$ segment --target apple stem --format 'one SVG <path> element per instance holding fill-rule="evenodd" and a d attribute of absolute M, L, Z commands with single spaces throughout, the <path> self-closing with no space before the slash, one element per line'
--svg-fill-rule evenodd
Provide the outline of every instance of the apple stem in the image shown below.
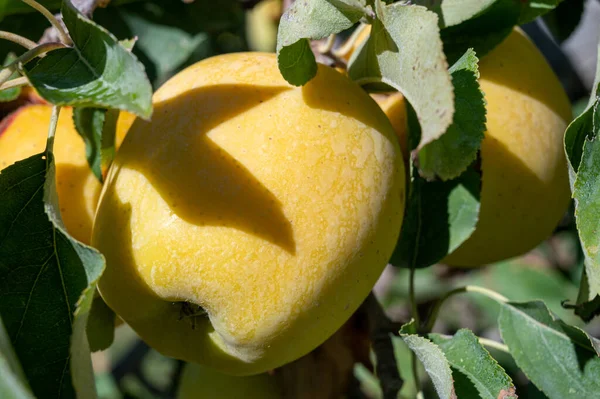
<path fill-rule="evenodd" d="M 36 57 L 41 56 L 48 52 L 56 49 L 66 47 L 63 43 L 52 42 L 50 43 L 45 43 L 37 46 L 29 50 L 17 58 L 12 62 L 5 66 L 0 70 L 0 85 L 2 85 L 9 80 L 13 73 L 21 68 L 21 64 L 22 66 Z"/>
<path fill-rule="evenodd" d="M 53 106 L 52 111 L 49 127 L 48 134 L 46 150 L 46 153 L 52 153 L 54 144 L 55 134 L 61 107 L 59 106 Z"/>
<path fill-rule="evenodd" d="M 507 345 L 497 341 L 481 337 L 477 337 L 478 340 L 481 345 L 491 348 L 510 354 L 510 351 Z M 439 335 L 444 338 L 451 339 L 452 337 L 451 335 L 441 334 Z"/>
<path fill-rule="evenodd" d="M 56 29 L 63 44 L 68 45 L 73 44 L 69 36 L 64 29 L 62 25 L 54 15 L 46 8 L 34 0 L 21 0 L 42 14 L 52 25 Z"/>
<path fill-rule="evenodd" d="M 436 320 L 439 314 L 441 308 L 444 302 L 449 298 L 456 294 L 473 292 L 481 294 L 500 303 L 505 303 L 510 300 L 502 295 L 488 289 L 482 287 L 471 285 L 467 286 L 461 287 L 452 290 L 440 297 L 432 309 L 425 328 L 425 332 L 430 332 L 433 328 Z"/>
<path fill-rule="evenodd" d="M 7 65 L 4 69 L 0 71 L 0 86 L 7 82 L 16 70 L 16 67 L 11 65 Z"/>
<path fill-rule="evenodd" d="M 38 45 L 36 43 L 24 37 L 10 32 L 4 31 L 0 31 L 0 39 L 2 39 L 7 40 L 22 46 L 28 49 L 29 50 L 34 48 Z"/>
<path fill-rule="evenodd" d="M 29 82 L 27 78 L 25 77 L 20 77 L 8 81 L 0 85 L 0 91 L 11 88 L 23 86 L 28 84 Z"/>

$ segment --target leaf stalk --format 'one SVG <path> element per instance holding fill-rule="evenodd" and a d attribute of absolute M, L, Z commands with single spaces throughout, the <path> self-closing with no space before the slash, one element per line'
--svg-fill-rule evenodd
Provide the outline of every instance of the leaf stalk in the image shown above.
<path fill-rule="evenodd" d="M 61 106 L 53 106 L 52 111 L 51 118 L 49 126 L 47 144 L 46 149 L 46 153 L 52 153 L 54 144 L 56 129 L 58 122 Z M 46 160 L 48 163 L 48 156 Z"/>
<path fill-rule="evenodd" d="M 22 46 L 30 50 L 36 47 L 37 45 L 36 43 L 22 36 L 9 32 L 0 30 L 0 39 L 7 40 Z"/>
<path fill-rule="evenodd" d="M 11 88 L 23 86 L 28 84 L 29 82 L 27 78 L 25 77 L 20 77 L 8 81 L 0 85 L 0 91 Z"/>
<path fill-rule="evenodd" d="M 449 298 L 457 294 L 463 293 L 467 293 L 472 292 L 481 294 L 500 303 L 505 303 L 509 301 L 506 297 L 491 290 L 482 287 L 471 285 L 461 287 L 451 290 L 441 297 L 438 300 L 431 311 L 425 329 L 426 332 L 430 332 L 432 330 L 441 308 L 444 302 Z"/>
<path fill-rule="evenodd" d="M 58 20 L 50 11 L 35 0 L 21 0 L 42 14 L 52 25 L 57 31 L 59 35 L 61 42 L 66 45 L 71 45 L 72 42 L 69 36 L 63 28 L 62 24 Z"/>

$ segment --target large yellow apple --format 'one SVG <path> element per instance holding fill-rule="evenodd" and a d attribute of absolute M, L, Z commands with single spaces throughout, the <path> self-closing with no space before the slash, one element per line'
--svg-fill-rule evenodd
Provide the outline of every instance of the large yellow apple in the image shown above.
<path fill-rule="evenodd" d="M 76 131 L 73 120 L 72 107 L 63 107 L 60 114 L 55 137 L 54 152 L 56 167 L 56 183 L 61 215 L 66 228 L 73 237 L 86 244 L 90 244 L 93 218 L 101 189 L 101 184 L 93 174 L 86 159 L 85 146 L 83 139 Z M 52 106 L 45 104 L 29 105 L 20 108 L 4 119 L 0 127 L 0 170 L 18 161 L 39 153 L 45 150 L 52 110 Z M 116 144 L 121 142 L 129 126 L 134 121 L 131 114 L 122 113 L 118 120 Z"/>
<path fill-rule="evenodd" d="M 211 368 L 192 363 L 187 363 L 184 368 L 179 384 L 177 395 L 177 399 L 214 399 L 218 398 L 229 399 L 279 399 L 283 398 L 283 393 L 277 377 L 265 373 L 249 376 L 234 376 L 222 373 Z"/>
<path fill-rule="evenodd" d="M 559 81 L 540 52 L 521 30 L 515 30 L 507 39 L 489 54 L 482 58 L 480 64 L 480 84 L 487 102 L 487 129 L 481 148 L 482 189 L 479 220 L 472 236 L 442 262 L 450 265 L 472 267 L 498 261 L 519 255 L 533 248 L 549 236 L 567 209 L 570 198 L 567 166 L 563 144 L 564 131 L 572 116 L 569 101 Z"/>
<path fill-rule="evenodd" d="M 224 372 L 240 375 L 257 374 L 299 358 L 326 340 L 350 317 L 370 291 L 393 251 L 402 222 L 405 184 L 402 157 L 392 126 L 379 107 L 358 85 L 333 69 L 320 65 L 316 77 L 302 87 L 291 86 L 281 77 L 274 54 L 242 53 L 212 57 L 193 65 L 170 80 L 155 93 L 153 121 L 135 121 L 115 159 L 103 191 L 95 220 L 92 243 L 106 256 L 107 268 L 98 286 L 104 299 L 146 342 L 165 355 L 206 365 Z"/>

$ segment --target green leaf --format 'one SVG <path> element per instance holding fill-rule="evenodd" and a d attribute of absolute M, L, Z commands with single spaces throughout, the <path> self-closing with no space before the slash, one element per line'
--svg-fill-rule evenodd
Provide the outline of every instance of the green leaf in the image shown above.
<path fill-rule="evenodd" d="M 84 139 L 86 150 L 86 157 L 89 165 L 94 174 L 99 181 L 103 182 L 101 163 L 101 153 L 102 133 L 104 124 L 106 109 L 86 107 L 75 107 L 73 114 L 73 121 L 79 135 Z"/>
<path fill-rule="evenodd" d="M 575 178 L 580 165 L 583 153 L 583 150 L 586 138 L 594 138 L 596 133 L 593 126 L 594 114 L 596 112 L 598 105 L 596 101 L 593 104 L 589 105 L 583 113 L 570 123 L 565 133 L 565 149 L 569 163 L 570 178 L 572 190 L 574 188 Z"/>
<path fill-rule="evenodd" d="M 0 102 L 9 102 L 14 100 L 18 98 L 21 92 L 21 87 L 15 87 L 7 89 L 0 91 Z M 6 66 L 14 61 L 16 57 L 14 53 L 8 53 L 4 61 L 2 66 Z M 19 77 L 19 74 L 16 72 L 14 72 L 9 79 L 13 79 Z"/>
<path fill-rule="evenodd" d="M 277 41 L 277 56 L 279 68 L 284 78 L 291 84 L 298 86 L 303 85 L 316 75 L 317 67 L 314 55 L 310 49 L 309 39 L 321 39 L 340 32 L 351 27 L 364 16 L 365 10 L 358 2 L 354 2 L 339 0 L 313 0 L 309 1 L 296 1 L 285 11 L 280 20 Z"/>
<path fill-rule="evenodd" d="M 484 136 L 486 117 L 485 100 L 478 82 L 479 75 L 478 60 L 473 50 L 469 49 L 450 69 L 455 96 L 455 111 L 452 124 L 441 137 L 425 146 L 419 153 L 419 165 L 421 174 L 428 178 L 439 177 L 444 180 L 452 179 L 457 177 L 466 170 L 471 163 L 476 160 Z"/>
<path fill-rule="evenodd" d="M 400 237 L 390 261 L 395 266 L 407 268 L 420 268 L 429 266 L 436 263 L 463 243 L 474 231 L 478 219 L 481 178 L 479 173 L 470 168 L 458 178 L 445 182 L 438 181 L 432 182 L 427 181 L 414 172 Z"/>
<path fill-rule="evenodd" d="M 599 251 L 600 237 L 597 227 L 600 222 L 599 216 L 600 206 L 600 147 L 598 143 L 600 130 L 600 58 L 599 56 L 597 67 L 596 79 L 592 90 L 592 94 L 587 109 L 569 125 L 565 134 L 565 149 L 569 163 L 569 174 L 575 202 L 575 214 L 579 236 L 585 256 L 585 266 L 590 296 L 592 298 L 600 294 L 600 255 Z"/>
<path fill-rule="evenodd" d="M 87 327 L 87 335 L 91 351 L 94 352 L 107 349 L 111 345 L 114 340 L 115 323 L 116 315 L 108 306 L 104 301 L 101 296 L 97 294 L 94 298 L 89 316 Z"/>
<path fill-rule="evenodd" d="M 440 16 L 440 26 L 447 27 L 455 26 L 478 17 L 487 12 L 500 3 L 504 3 L 505 7 L 509 7 L 519 14 L 518 26 L 532 21 L 538 17 L 552 11 L 562 0 L 469 0 L 416 0 L 412 3 L 423 5 L 428 7 Z"/>
<path fill-rule="evenodd" d="M 588 335 L 581 329 L 568 325 L 552 315 L 543 302 L 536 302 L 517 303 L 511 302 L 503 305 L 498 320 L 501 335 L 517 364 L 530 380 L 551 399 L 586 398 L 595 397 L 600 390 L 600 358 L 598 354 L 600 342 Z"/>
<path fill-rule="evenodd" d="M 14 372 L 10 368 L 6 359 L 0 352 L 0 396 L 4 399 L 34 399 L 34 397 L 26 386 L 24 382 L 18 379 Z"/>
<path fill-rule="evenodd" d="M 54 159 L 51 153 L 41 153 L 14 164 L 0 172 L 0 201 L 3 205 L 0 209 L 0 313 L 13 346 L 33 391 L 36 396 L 74 398 L 77 392 L 81 397 L 94 398 L 95 394 L 91 364 L 85 329 L 89 297 L 104 267 L 103 257 L 95 250 L 79 243 L 66 234 L 59 214 L 55 181 Z"/>
<path fill-rule="evenodd" d="M 495 399 L 500 398 L 516 398 L 515 389 L 511 379 L 504 370 L 498 363 L 480 343 L 476 336 L 469 329 L 461 329 L 452 337 L 443 336 L 438 334 L 429 334 L 429 339 L 439 346 L 444 353 L 451 367 L 467 377 L 477 390 L 479 398 Z M 462 395 L 457 385 L 456 390 L 458 398 L 467 397 Z"/>
<path fill-rule="evenodd" d="M 489 52 L 508 36 L 515 26 L 521 25 L 532 21 L 539 16 L 543 15 L 552 10 L 559 4 L 561 0 L 541 0 L 537 1 L 529 0 L 435 0 L 418 0 L 418 2 L 429 7 L 439 15 L 442 29 L 441 36 L 444 43 L 444 49 L 449 61 L 453 62 L 457 59 L 469 48 L 473 48 L 480 58 Z"/>
<path fill-rule="evenodd" d="M 8 399 L 32 399 L 34 398 L 30 390 L 24 375 L 20 364 L 13 349 L 7 333 L 1 318 L 0 319 L 0 397 Z"/>
<path fill-rule="evenodd" d="M 406 333 L 404 326 L 400 336 L 403 340 L 419 360 L 424 367 L 432 382 L 440 399 L 452 398 L 456 398 L 453 382 L 452 373 L 448 361 L 440 348 L 429 340 L 420 336 Z"/>
<path fill-rule="evenodd" d="M 583 148 L 582 160 L 578 170 L 574 186 L 573 196 L 575 200 L 576 208 L 575 213 L 579 235 L 585 257 L 585 267 L 590 289 L 596 295 L 600 294 L 600 254 L 599 250 L 600 238 L 597 228 L 599 222 L 600 208 L 600 144 L 598 134 L 600 130 L 600 122 L 594 129 L 594 139 L 585 141 Z M 594 107 L 596 115 L 600 116 L 600 101 Z"/>
<path fill-rule="evenodd" d="M 587 322 L 591 321 L 593 317 L 600 315 L 600 295 L 594 294 L 590 291 L 589 282 L 585 268 L 584 267 L 582 274 L 579 291 L 575 305 L 569 305 L 565 300 L 562 304 L 565 309 L 574 309 L 574 313 L 584 321 Z"/>
<path fill-rule="evenodd" d="M 209 40 L 209 36 L 203 32 L 192 35 L 179 28 L 171 26 L 158 24 L 143 18 L 138 14 L 126 12 L 122 12 L 123 19 L 127 24 L 133 34 L 138 38 L 137 43 L 138 47 L 147 55 L 149 59 L 156 66 L 157 81 L 162 82 L 172 75 L 182 64 L 187 61 L 197 48 Z"/>
<path fill-rule="evenodd" d="M 408 6 L 401 3 L 395 3 L 385 6 L 376 1 L 378 19 L 374 20 L 370 36 L 360 50 L 351 59 L 348 68 L 348 75 L 362 85 L 377 83 L 383 83 L 403 93 L 416 112 L 422 132 L 417 148 L 419 149 L 441 136 L 452 123 L 454 111 L 454 98 L 453 87 L 439 35 L 438 19 L 435 14 L 420 6 Z"/>
<path fill-rule="evenodd" d="M 465 21 L 472 19 L 486 11 L 486 10 L 498 0 L 417 0 L 413 3 L 416 4 L 426 6 L 436 13 L 440 18 L 440 26 L 443 27 L 455 26 Z"/>
<path fill-rule="evenodd" d="M 518 2 L 522 7 L 520 16 L 518 24 L 521 25 L 530 22 L 534 20 L 538 17 L 543 15 L 551 11 L 559 5 L 563 0 L 528 0 L 524 1 Z M 568 1 L 571 3 L 571 0 Z"/>
<path fill-rule="evenodd" d="M 146 76 L 142 65 L 133 54 L 120 45 L 114 36 L 79 13 L 73 6 L 70 1 L 66 0 L 62 9 L 63 19 L 74 42 L 74 48 L 65 48 L 52 51 L 33 65 L 27 63 L 25 72 L 29 80 L 43 98 L 56 105 L 66 105 L 107 108 L 114 108 L 126 110 L 148 119 L 152 112 L 152 88 Z"/>
<path fill-rule="evenodd" d="M 454 26 L 448 26 L 441 31 L 441 37 L 444 44 L 444 50 L 448 59 L 452 63 L 458 59 L 470 48 L 474 50 L 480 59 L 492 50 L 504 40 L 512 31 L 517 24 L 520 16 L 520 2 L 513 0 L 498 0 L 488 7 L 483 12 L 476 15 L 474 17 Z"/>
<path fill-rule="evenodd" d="M 280 71 L 282 75 L 289 83 L 297 86 L 301 86 L 316 76 L 317 70 L 316 60 L 310 47 L 309 40 L 302 39 L 280 50 L 277 58 Z"/>
<path fill-rule="evenodd" d="M 565 41 L 574 31 L 580 23 L 584 8 L 585 0 L 569 0 L 561 3 L 553 10 L 543 16 L 544 21 L 554 38 L 559 42 Z"/>
<path fill-rule="evenodd" d="M 139 38 L 138 37 L 134 37 L 134 38 L 119 40 L 119 44 L 128 51 L 130 51 L 131 52 L 134 48 Z"/>
<path fill-rule="evenodd" d="M 117 122 L 119 114 L 118 110 L 108 110 L 99 108 L 83 107 L 78 107 L 74 109 L 73 118 L 76 129 L 79 134 L 84 140 L 86 147 L 86 157 L 93 172 L 100 182 L 103 182 L 103 177 L 113 160 L 115 153 L 115 135 Z"/>

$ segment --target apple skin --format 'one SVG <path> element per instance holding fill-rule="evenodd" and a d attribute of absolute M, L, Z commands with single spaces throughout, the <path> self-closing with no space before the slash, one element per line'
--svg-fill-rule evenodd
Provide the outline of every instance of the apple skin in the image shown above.
<path fill-rule="evenodd" d="M 570 199 L 567 162 L 565 156 L 563 140 L 565 130 L 572 117 L 570 102 L 560 83 L 541 53 L 520 29 L 515 29 L 506 40 L 480 61 L 480 84 L 487 102 L 487 129 L 481 148 L 482 189 L 479 221 L 471 237 L 441 262 L 454 266 L 474 267 L 499 261 L 520 255 L 532 249 L 549 236 L 567 209 Z"/>
<path fill-rule="evenodd" d="M 95 210 L 101 190 L 101 184 L 93 174 L 87 163 L 85 152 L 85 143 L 76 131 L 73 121 L 73 112 L 71 107 L 63 107 L 61 110 L 55 136 L 54 152 L 56 167 L 56 185 L 58 194 L 61 216 L 69 234 L 78 240 L 86 244 L 90 243 L 93 219 Z M 52 106 L 47 104 L 24 105 L 6 117 L 0 126 L 0 169 L 3 169 L 18 161 L 45 151 Z M 128 128 L 133 122 L 134 117 L 130 114 L 121 113 L 118 123 L 116 141 L 117 145 L 121 142 Z"/>
<path fill-rule="evenodd" d="M 228 375 L 207 367 L 192 363 L 187 363 L 184 367 L 179 384 L 177 395 L 177 399 L 208 399 L 221 398 L 270 399 L 283 399 L 282 388 L 278 385 L 278 379 L 274 376 L 265 373 L 249 376 L 236 376 Z"/>
<path fill-rule="evenodd" d="M 101 196 L 91 243 L 106 256 L 107 267 L 98 287 L 107 304 L 151 346 L 168 356 L 205 365 L 229 374 L 248 375 L 261 373 L 299 358 L 326 340 L 350 317 L 371 290 L 395 247 L 403 216 L 405 183 L 402 156 L 392 126 L 376 103 L 355 83 L 329 67 L 319 65 L 317 76 L 302 87 L 291 86 L 281 77 L 274 54 L 240 53 L 208 58 L 177 74 L 155 93 L 153 121 L 135 120 L 116 157 Z M 191 315 L 198 305 L 206 311 L 204 317 Z"/>

